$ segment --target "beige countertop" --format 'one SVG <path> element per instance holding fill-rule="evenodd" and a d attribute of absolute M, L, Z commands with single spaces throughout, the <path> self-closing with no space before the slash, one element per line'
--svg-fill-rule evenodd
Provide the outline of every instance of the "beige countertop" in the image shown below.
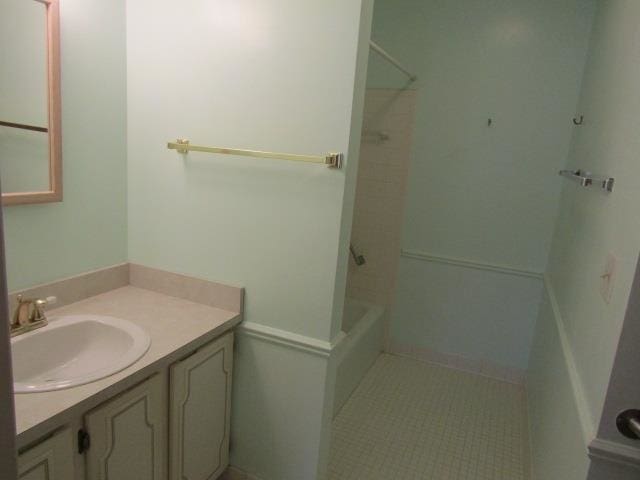
<path fill-rule="evenodd" d="M 131 286 L 125 286 L 48 312 L 47 316 L 52 323 L 56 316 L 80 314 L 106 315 L 125 319 L 133 322 L 147 331 L 151 338 L 151 346 L 143 357 L 129 367 L 113 375 L 85 385 L 57 391 L 14 395 L 18 446 L 22 447 L 37 440 L 42 436 L 86 413 L 114 395 L 133 386 L 155 372 L 182 358 L 193 350 L 231 329 L 241 321 L 241 314 L 209 306 Z"/>

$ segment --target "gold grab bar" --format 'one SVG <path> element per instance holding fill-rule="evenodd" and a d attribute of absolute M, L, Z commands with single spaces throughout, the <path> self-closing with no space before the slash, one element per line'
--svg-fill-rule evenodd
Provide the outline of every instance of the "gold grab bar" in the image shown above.
<path fill-rule="evenodd" d="M 341 153 L 330 153 L 324 156 L 318 155 L 305 155 L 282 153 L 229 148 L 200 146 L 190 144 L 189 140 L 185 139 L 179 139 L 174 142 L 169 142 L 166 148 L 175 150 L 179 153 L 186 154 L 190 151 L 235 155 L 261 158 L 278 159 L 293 161 L 324 164 L 332 168 L 342 169 L 344 155 Z"/>

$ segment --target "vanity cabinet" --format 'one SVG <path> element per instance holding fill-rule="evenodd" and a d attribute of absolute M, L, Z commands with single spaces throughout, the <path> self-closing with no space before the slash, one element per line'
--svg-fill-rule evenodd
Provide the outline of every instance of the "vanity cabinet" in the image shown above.
<path fill-rule="evenodd" d="M 65 428 L 19 455 L 19 480 L 214 480 L 220 477 L 227 467 L 229 460 L 230 412 L 233 353 L 233 333 L 229 332 L 189 353 L 182 359 L 160 368 L 144 381 L 102 403 L 85 414 L 72 420 L 73 428 Z"/>
<path fill-rule="evenodd" d="M 18 460 L 18 480 L 68 480 L 74 478 L 74 455 L 72 435 L 70 429 L 65 429 L 53 435 L 36 446 L 19 455 Z"/>
<path fill-rule="evenodd" d="M 137 386 L 95 409 L 85 416 L 85 427 L 90 436 L 90 445 L 86 453 L 86 480 L 135 480 L 152 479 L 159 480 L 166 479 L 166 423 L 166 384 L 161 374 L 157 374 Z"/>
<path fill-rule="evenodd" d="M 170 480 L 208 480 L 218 478 L 226 468 L 229 460 L 230 408 L 231 395 L 233 348 L 233 335 L 229 334 L 197 350 L 192 356 L 170 366 L 170 399 L 169 422 Z"/>

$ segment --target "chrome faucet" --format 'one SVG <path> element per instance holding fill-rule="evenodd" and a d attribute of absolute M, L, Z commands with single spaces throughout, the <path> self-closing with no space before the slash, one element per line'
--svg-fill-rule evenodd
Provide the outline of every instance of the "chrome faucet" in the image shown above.
<path fill-rule="evenodd" d="M 16 307 L 10 327 L 11 336 L 15 336 L 47 325 L 48 321 L 44 312 L 44 308 L 49 304 L 54 304 L 56 301 L 56 297 L 47 297 L 47 299 L 24 299 L 22 295 L 17 295 L 18 304 Z"/>

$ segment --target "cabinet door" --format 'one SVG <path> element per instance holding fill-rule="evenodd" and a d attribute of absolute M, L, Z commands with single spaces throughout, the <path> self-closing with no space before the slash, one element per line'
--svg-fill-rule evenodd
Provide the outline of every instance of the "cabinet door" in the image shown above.
<path fill-rule="evenodd" d="M 232 378 L 233 334 L 231 333 L 201 348 L 188 358 L 173 365 L 170 370 L 170 480 L 214 480 L 224 471 L 228 464 L 229 450 L 231 384 Z"/>
<path fill-rule="evenodd" d="M 124 393 L 87 414 L 85 418 L 85 426 L 91 438 L 91 444 L 86 454 L 86 480 L 166 480 L 166 382 L 161 375 L 155 375 L 141 384 Z"/>
<path fill-rule="evenodd" d="M 74 476 L 73 442 L 70 430 L 66 429 L 54 435 L 41 443 L 21 454 L 18 458 L 18 476 L 19 480 L 72 480 Z"/>

